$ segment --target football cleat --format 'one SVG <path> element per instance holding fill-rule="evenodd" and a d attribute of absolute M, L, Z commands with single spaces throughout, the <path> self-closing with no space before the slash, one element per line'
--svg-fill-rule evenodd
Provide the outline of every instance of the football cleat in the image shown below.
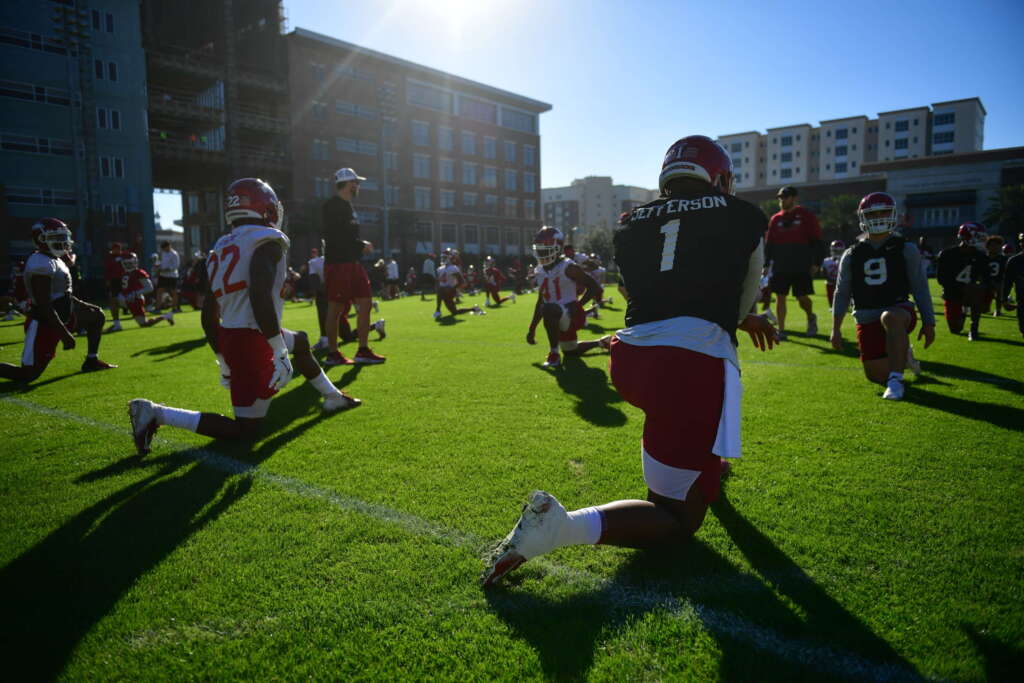
<path fill-rule="evenodd" d="M 761 315 L 766 319 L 774 326 L 777 327 L 779 322 L 774 314 L 771 310 L 767 310 Z"/>
<path fill-rule="evenodd" d="M 351 365 L 355 363 L 339 352 L 328 353 L 322 364 L 327 367 L 342 365 Z"/>
<path fill-rule="evenodd" d="M 89 372 L 113 369 L 117 368 L 117 365 L 108 363 L 97 358 L 96 357 L 92 358 L 87 357 L 81 367 L 81 372 Z"/>
<path fill-rule="evenodd" d="M 314 352 L 325 351 L 328 347 L 328 342 L 325 337 L 321 337 L 319 341 L 312 346 L 311 349 Z"/>
<path fill-rule="evenodd" d="M 560 367 L 561 361 L 560 354 L 556 351 L 549 353 L 546 360 L 542 365 L 542 367 L 556 368 Z"/>
<path fill-rule="evenodd" d="M 489 586 L 528 560 L 546 553 L 558 547 L 557 539 L 561 528 L 568 518 L 567 512 L 555 497 L 543 491 L 534 491 L 522 511 L 520 518 L 512 531 L 490 552 L 482 578 L 483 585 Z"/>
<path fill-rule="evenodd" d="M 157 405 L 152 401 L 145 399 L 134 399 L 129 402 L 128 407 L 132 433 L 139 456 L 148 454 L 151 449 L 151 442 L 159 426 L 157 422 Z"/>
<path fill-rule="evenodd" d="M 346 395 L 342 392 L 325 398 L 322 405 L 323 412 L 327 414 L 332 414 L 360 406 L 363 403 L 360 399 Z"/>
<path fill-rule="evenodd" d="M 807 332 L 807 336 L 815 336 L 818 334 L 817 315 L 811 315 L 808 319 Z"/>
<path fill-rule="evenodd" d="M 119 318 L 118 320 L 114 320 L 110 326 L 105 332 L 110 333 L 122 331 L 122 327 Z"/>
<path fill-rule="evenodd" d="M 472 310 L 473 313 L 477 315 L 486 315 L 486 311 L 483 310 L 479 305 L 475 305 Z"/>
<path fill-rule="evenodd" d="M 161 316 L 170 324 L 168 325 L 174 326 L 175 324 L 173 313 L 168 313 Z"/>
<path fill-rule="evenodd" d="M 382 340 L 386 337 L 385 326 L 385 319 L 381 319 L 372 325 L 379 336 L 378 341 Z"/>
<path fill-rule="evenodd" d="M 439 311 L 435 311 L 432 317 L 435 319 L 437 319 L 441 317 L 441 312 Z"/>
<path fill-rule="evenodd" d="M 359 349 L 353 358 L 353 362 L 356 364 L 380 364 L 386 361 L 385 357 L 375 354 L 372 350 L 367 347 Z"/>
<path fill-rule="evenodd" d="M 904 385 L 903 381 L 897 378 L 890 378 L 887 382 L 885 391 L 883 394 L 883 399 L 890 400 L 902 400 L 904 396 Z"/>

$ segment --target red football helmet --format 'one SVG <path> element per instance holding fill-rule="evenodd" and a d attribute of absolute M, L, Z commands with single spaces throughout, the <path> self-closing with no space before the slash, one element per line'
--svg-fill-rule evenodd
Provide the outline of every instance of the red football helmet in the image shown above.
<path fill-rule="evenodd" d="M 237 223 L 245 221 L 254 222 L 279 229 L 283 218 L 283 208 L 274 191 L 266 182 L 256 178 L 243 178 L 232 183 L 227 190 L 225 209 L 225 218 L 229 225 L 233 226 Z"/>
<path fill-rule="evenodd" d="M 564 236 L 562 232 L 556 228 L 546 227 L 542 227 L 535 235 L 532 246 L 535 255 L 538 261 L 542 265 L 548 265 L 554 262 L 559 258 L 563 251 L 564 245 Z"/>
<path fill-rule="evenodd" d="M 59 258 L 71 253 L 73 245 L 71 232 L 67 225 L 59 219 L 48 217 L 39 220 L 32 226 L 31 233 L 33 241 L 38 249 Z"/>
<path fill-rule="evenodd" d="M 126 252 L 122 254 L 120 263 L 124 271 L 128 273 L 135 271 L 139 266 L 137 253 L 132 252 Z"/>
<path fill-rule="evenodd" d="M 897 220 L 896 211 L 896 203 L 892 196 L 884 192 L 873 192 L 863 197 L 860 202 L 857 211 L 860 227 L 864 231 L 870 234 L 882 234 L 891 232 L 895 229 Z"/>
<path fill-rule="evenodd" d="M 664 195 L 667 182 L 675 178 L 690 177 L 705 181 L 721 192 L 732 194 L 734 181 L 731 158 L 722 146 L 706 136 L 693 135 L 682 138 L 671 145 L 664 158 L 661 173 L 659 177 L 659 189 Z"/>
<path fill-rule="evenodd" d="M 840 257 L 845 250 L 846 249 L 845 244 L 842 240 L 833 240 L 830 244 L 830 252 L 831 256 L 836 258 Z"/>
<path fill-rule="evenodd" d="M 957 236 L 960 241 L 983 251 L 985 250 L 985 242 L 988 237 L 986 229 L 983 225 L 977 222 L 972 221 L 962 224 L 958 229 Z"/>
<path fill-rule="evenodd" d="M 1013 246 L 1009 244 L 1004 244 L 1002 248 L 1002 254 L 1008 256 L 1012 255 L 1014 252 Z"/>

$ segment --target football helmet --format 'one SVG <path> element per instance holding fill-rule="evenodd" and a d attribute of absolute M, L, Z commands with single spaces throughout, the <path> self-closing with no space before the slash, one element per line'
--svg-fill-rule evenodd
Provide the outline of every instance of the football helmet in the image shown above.
<path fill-rule="evenodd" d="M 271 186 L 259 178 L 245 178 L 234 181 L 228 188 L 225 200 L 225 220 L 233 227 L 236 223 L 246 221 L 259 223 L 273 228 L 280 229 L 284 214 L 282 206 Z"/>
<path fill-rule="evenodd" d="M 439 257 L 439 261 L 442 266 L 449 265 L 452 261 L 452 250 L 446 247 L 441 253 Z"/>
<path fill-rule="evenodd" d="M 988 237 L 986 229 L 983 225 L 977 222 L 972 221 L 962 224 L 958 229 L 957 236 L 960 241 L 985 252 L 985 242 Z"/>
<path fill-rule="evenodd" d="M 564 236 L 562 232 L 556 228 L 546 227 L 542 227 L 536 234 L 533 241 L 532 247 L 534 254 L 541 265 L 548 265 L 554 262 L 560 257 L 563 252 L 564 246 Z"/>
<path fill-rule="evenodd" d="M 34 224 L 31 229 L 32 238 L 37 248 L 59 258 L 71 254 L 73 243 L 71 232 L 67 225 L 59 219 L 47 217 L 41 219 Z"/>
<path fill-rule="evenodd" d="M 132 272 L 138 269 L 139 265 L 137 253 L 131 252 L 126 252 L 122 255 L 121 262 L 121 266 L 126 273 Z"/>
<path fill-rule="evenodd" d="M 700 135 L 692 135 L 680 139 L 671 145 L 665 155 L 659 179 L 659 189 L 664 196 L 666 186 L 671 179 L 689 177 L 705 181 L 721 192 L 732 194 L 734 180 L 731 157 L 722 146 L 710 138 Z"/>
<path fill-rule="evenodd" d="M 1002 254 L 1007 256 L 1014 255 L 1014 250 L 1011 244 L 1004 244 L 1002 247 Z"/>
<path fill-rule="evenodd" d="M 863 197 L 860 202 L 857 211 L 860 228 L 869 234 L 882 234 L 894 231 L 897 222 L 896 209 L 896 202 L 892 196 L 884 192 L 873 192 Z"/>
<path fill-rule="evenodd" d="M 840 257 L 846 248 L 845 243 L 841 240 L 833 240 L 830 244 L 830 252 L 831 256 L 836 258 Z"/>

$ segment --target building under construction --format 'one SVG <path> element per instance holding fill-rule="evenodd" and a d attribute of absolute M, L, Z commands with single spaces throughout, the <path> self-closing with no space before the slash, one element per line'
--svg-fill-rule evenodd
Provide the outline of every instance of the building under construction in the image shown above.
<path fill-rule="evenodd" d="M 186 250 L 208 249 L 223 231 L 223 191 L 232 180 L 249 176 L 263 178 L 274 187 L 282 201 L 289 196 L 291 165 L 288 140 L 288 97 L 283 6 L 278 0 L 142 0 L 143 37 L 147 63 L 149 130 L 154 187 L 181 190 Z"/>

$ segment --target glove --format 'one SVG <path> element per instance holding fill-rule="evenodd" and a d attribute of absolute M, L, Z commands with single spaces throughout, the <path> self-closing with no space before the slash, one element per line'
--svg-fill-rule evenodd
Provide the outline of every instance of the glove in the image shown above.
<path fill-rule="evenodd" d="M 289 353 L 282 335 L 280 334 L 266 340 L 272 349 L 274 371 L 268 386 L 271 390 L 279 391 L 285 387 L 292 377 L 293 369 L 289 357 Z"/>
<path fill-rule="evenodd" d="M 216 355 L 216 359 L 220 369 L 220 382 L 225 389 L 230 389 L 231 372 L 229 367 L 222 355 L 218 353 Z"/>

